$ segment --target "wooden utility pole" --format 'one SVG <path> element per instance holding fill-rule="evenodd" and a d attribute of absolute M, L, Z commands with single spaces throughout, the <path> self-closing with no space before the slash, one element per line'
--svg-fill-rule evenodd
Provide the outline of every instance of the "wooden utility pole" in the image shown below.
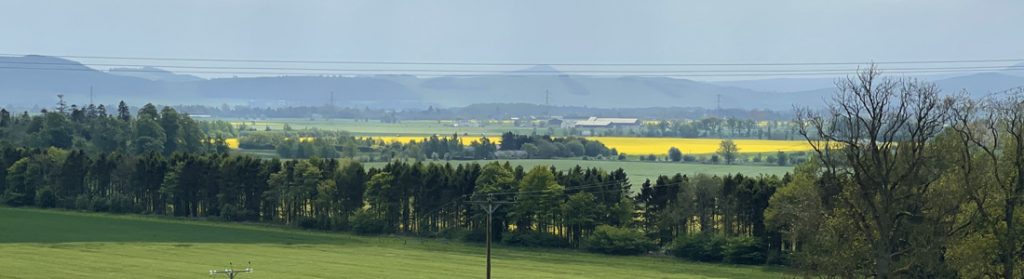
<path fill-rule="evenodd" d="M 491 252 L 493 228 L 492 224 L 493 214 L 500 206 L 502 204 L 514 204 L 514 202 L 504 201 L 496 201 L 493 194 L 488 194 L 486 200 L 482 201 L 468 201 L 468 203 L 472 203 L 479 204 L 487 212 L 486 233 L 486 278 L 491 279 Z"/>
<path fill-rule="evenodd" d="M 251 267 L 251 262 L 248 267 L 244 269 L 238 270 L 233 269 L 233 267 L 229 267 L 229 269 L 219 270 L 210 270 L 210 276 L 213 276 L 219 274 L 223 274 L 227 275 L 230 279 L 234 279 L 238 274 L 243 273 L 250 273 L 254 271 Z M 231 263 L 229 263 L 229 266 L 231 266 Z"/>

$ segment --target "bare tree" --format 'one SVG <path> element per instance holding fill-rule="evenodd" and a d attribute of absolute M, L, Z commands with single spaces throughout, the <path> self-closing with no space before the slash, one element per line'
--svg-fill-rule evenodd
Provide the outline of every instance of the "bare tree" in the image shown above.
<path fill-rule="evenodd" d="M 1024 88 L 1017 88 L 995 94 L 979 102 L 962 96 L 958 101 L 953 116 L 952 128 L 960 140 L 963 162 L 959 164 L 962 172 L 964 191 L 982 225 L 994 235 L 998 243 L 999 251 L 995 251 L 1003 270 L 998 274 L 988 274 L 993 277 L 1014 278 L 1015 270 L 1021 257 L 1021 240 L 1018 236 L 1020 230 L 1016 214 L 1024 196 Z M 989 181 L 994 182 L 995 187 L 985 187 L 984 183 Z M 975 171 L 975 166 L 986 171 Z"/>
<path fill-rule="evenodd" d="M 909 220 L 920 217 L 925 206 L 925 195 L 938 175 L 927 167 L 929 154 L 926 150 L 926 143 L 943 130 L 952 100 L 938 96 L 939 90 L 932 84 L 910 79 L 897 79 L 883 78 L 876 66 L 872 65 L 857 75 L 837 82 L 837 93 L 829 103 L 826 112 L 820 113 L 806 108 L 797 110 L 796 122 L 800 133 L 812 146 L 822 164 L 825 178 L 830 178 L 831 187 L 837 187 L 835 199 L 845 210 L 856 229 L 870 250 L 873 271 L 868 271 L 878 278 L 889 278 L 909 270 L 914 264 L 912 260 L 902 260 L 915 251 L 915 246 L 908 243 Z"/>

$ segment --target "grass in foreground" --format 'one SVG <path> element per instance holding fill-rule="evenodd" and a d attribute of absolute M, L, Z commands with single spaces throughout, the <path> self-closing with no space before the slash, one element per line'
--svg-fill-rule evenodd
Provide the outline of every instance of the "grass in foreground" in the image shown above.
<path fill-rule="evenodd" d="M 402 237 L 365 237 L 339 233 L 321 233 L 254 225 L 230 224 L 212 222 L 172 220 L 157 218 L 0 207 L 0 278 L 206 278 L 208 270 L 225 268 L 230 261 L 239 267 L 249 260 L 257 272 L 238 276 L 242 278 L 481 278 L 484 272 L 484 251 L 481 245 Z M 528 249 L 497 246 L 493 251 L 493 273 L 495 278 L 778 278 L 784 275 L 774 268 L 692 263 L 666 257 L 610 256 L 566 250 Z"/>

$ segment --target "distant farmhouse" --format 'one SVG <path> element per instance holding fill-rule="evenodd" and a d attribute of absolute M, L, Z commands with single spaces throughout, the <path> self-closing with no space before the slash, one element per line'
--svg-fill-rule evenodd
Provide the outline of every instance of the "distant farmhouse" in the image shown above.
<path fill-rule="evenodd" d="M 563 126 L 567 126 L 573 128 L 604 128 L 627 127 L 633 127 L 640 126 L 641 123 L 639 119 L 635 118 L 612 118 L 590 117 L 584 120 L 568 121 L 562 122 Z"/>

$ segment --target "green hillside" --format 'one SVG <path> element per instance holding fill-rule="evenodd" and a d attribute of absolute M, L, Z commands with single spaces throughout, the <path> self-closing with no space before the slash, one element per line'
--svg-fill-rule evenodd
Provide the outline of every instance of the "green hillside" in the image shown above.
<path fill-rule="evenodd" d="M 255 272 L 238 278 L 480 278 L 483 274 L 484 261 L 482 245 L 403 237 L 365 237 L 339 233 L 321 233 L 254 225 L 227 224 L 214 222 L 173 220 L 151 217 L 125 216 L 0 207 L 0 278 L 208 278 L 208 270 L 225 268 L 230 261 L 238 267 L 251 260 Z M 646 256 L 640 257 L 609 256 L 564 250 L 538 250 L 497 246 L 494 251 L 494 277 L 499 278 L 776 278 L 784 276 L 781 272 L 771 268 L 692 263 L 665 257 Z"/>

